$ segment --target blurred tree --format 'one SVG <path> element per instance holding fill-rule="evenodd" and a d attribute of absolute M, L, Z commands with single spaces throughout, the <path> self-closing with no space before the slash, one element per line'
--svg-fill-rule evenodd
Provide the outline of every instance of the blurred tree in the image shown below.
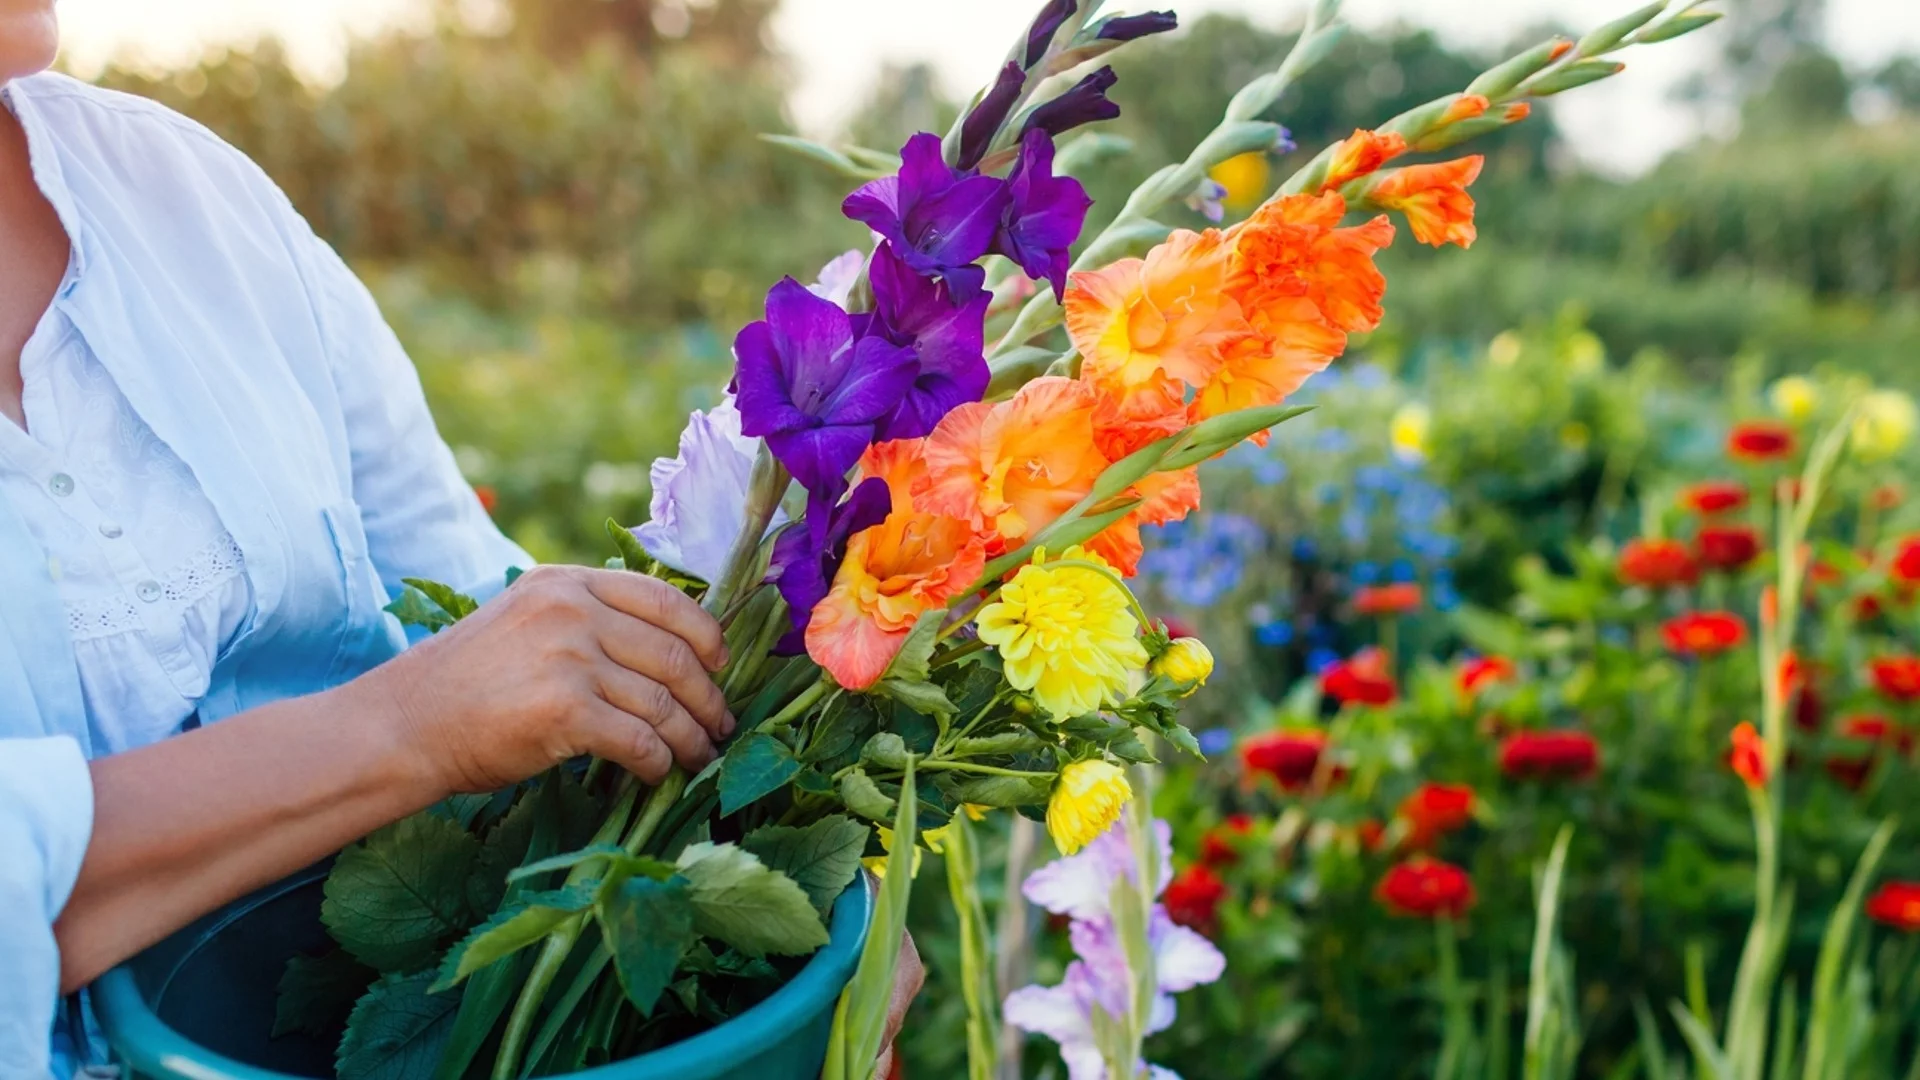
<path fill-rule="evenodd" d="M 505 0 L 516 33 L 556 57 L 575 56 L 601 42 L 612 42 L 645 57 L 670 43 L 683 40 L 696 41 L 728 53 L 735 63 L 765 55 L 764 23 L 778 0 L 526 0 Z"/>
<path fill-rule="evenodd" d="M 1849 122 L 1853 83 L 1837 58 L 1818 46 L 1805 45 L 1779 64 L 1765 88 L 1747 98 L 1742 107 L 1742 135 L 1762 135 L 1798 128 L 1829 127 Z"/>
<path fill-rule="evenodd" d="M 1871 76 L 1868 83 L 1885 95 L 1896 109 L 1907 112 L 1920 112 L 1920 57 L 1905 55 L 1893 58 Z"/>
<path fill-rule="evenodd" d="M 934 68 L 924 62 L 904 66 L 889 64 L 883 68 L 867 103 L 848 125 L 848 136 L 855 144 L 890 151 L 897 150 L 913 134 L 923 131 L 944 132 L 957 114 L 959 106 L 941 93 Z"/>

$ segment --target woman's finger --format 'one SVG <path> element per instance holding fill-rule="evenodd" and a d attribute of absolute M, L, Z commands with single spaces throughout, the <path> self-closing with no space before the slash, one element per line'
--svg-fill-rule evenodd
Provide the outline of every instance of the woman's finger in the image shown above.
<path fill-rule="evenodd" d="M 575 711 L 573 719 L 580 736 L 580 745 L 574 749 L 612 761 L 649 784 L 657 785 L 665 779 L 674 764 L 673 753 L 652 724 L 604 701 L 591 700 L 586 707 Z"/>
<path fill-rule="evenodd" d="M 714 738 L 724 738 L 731 734 L 735 725 L 723 695 L 688 642 L 662 629 L 610 611 L 596 626 L 596 635 L 603 651 L 615 665 L 664 685 L 683 708 Z"/>
<path fill-rule="evenodd" d="M 584 571 L 587 588 L 604 604 L 630 617 L 659 628 L 686 641 L 709 672 L 724 667 L 728 657 L 723 632 L 717 621 L 677 588 L 657 579 L 636 573 L 589 569 Z"/>
<path fill-rule="evenodd" d="M 717 753 L 710 736 L 664 685 L 612 663 L 606 663 L 599 674 L 599 687 L 604 700 L 619 709 L 650 724 L 678 762 L 690 772 L 697 772 L 708 764 Z"/>

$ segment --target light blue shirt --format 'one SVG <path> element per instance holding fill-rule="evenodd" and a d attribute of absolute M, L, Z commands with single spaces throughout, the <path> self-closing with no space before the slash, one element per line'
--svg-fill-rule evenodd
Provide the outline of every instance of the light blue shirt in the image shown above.
<path fill-rule="evenodd" d="M 141 420 L 187 465 L 242 553 L 254 605 L 216 662 L 197 716 L 205 724 L 255 706 L 337 685 L 396 655 L 407 640 L 383 608 L 408 576 L 431 577 L 481 595 L 498 590 L 508 569 L 531 561 L 495 529 L 433 426 L 415 371 L 364 288 L 258 167 L 202 127 L 153 103 L 44 73 L 14 81 L 1 90 L 26 130 L 34 178 L 64 224 L 73 248 L 73 269 L 55 300 Z M 97 745 L 47 558 L 10 502 L 0 498 L 0 913 L 0 1077 L 66 1075 L 80 1049 L 66 1043 L 58 1016 L 58 951 L 51 928 L 72 890 L 90 836 L 93 798 L 86 763 Z"/>

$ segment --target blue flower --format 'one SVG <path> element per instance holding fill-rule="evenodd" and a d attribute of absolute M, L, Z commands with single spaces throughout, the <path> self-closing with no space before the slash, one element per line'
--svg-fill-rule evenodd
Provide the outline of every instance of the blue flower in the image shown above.
<path fill-rule="evenodd" d="M 1379 581 L 1381 577 L 1381 569 L 1377 563 L 1366 561 L 1354 563 L 1348 576 L 1355 585 L 1370 585 Z"/>
<path fill-rule="evenodd" d="M 1270 648 L 1281 648 L 1291 643 L 1294 637 L 1294 628 L 1290 620 L 1278 619 L 1258 625 L 1255 629 L 1255 638 L 1260 645 Z"/>
<path fill-rule="evenodd" d="M 1224 753 L 1232 747 L 1234 740 L 1233 731 L 1224 727 L 1216 727 L 1200 732 L 1196 738 L 1203 755 L 1212 756 Z"/>
<path fill-rule="evenodd" d="M 1311 674 L 1318 675 L 1340 660 L 1339 654 L 1332 649 L 1322 647 L 1311 650 L 1307 658 L 1307 665 Z"/>

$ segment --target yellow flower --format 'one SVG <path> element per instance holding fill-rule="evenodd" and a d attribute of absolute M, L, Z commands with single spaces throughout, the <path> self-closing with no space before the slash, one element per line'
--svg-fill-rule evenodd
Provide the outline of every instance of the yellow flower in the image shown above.
<path fill-rule="evenodd" d="M 1802 423 L 1809 419 L 1818 407 L 1820 398 L 1819 390 L 1813 381 L 1803 376 L 1793 375 L 1777 379 L 1768 390 L 1768 398 L 1776 412 L 1793 423 Z"/>
<path fill-rule="evenodd" d="M 879 841 L 887 855 L 863 857 L 862 863 L 877 879 L 884 880 L 889 857 L 892 853 L 893 829 L 883 825 L 876 825 Z M 926 849 L 939 854 L 947 831 L 946 826 L 934 829 L 922 831 L 919 835 L 920 842 L 912 853 L 911 874 L 916 877 L 921 865 L 923 853 L 919 844 L 924 844 Z"/>
<path fill-rule="evenodd" d="M 1271 171 L 1268 155 L 1261 151 L 1251 151 L 1221 161 L 1209 171 L 1209 177 L 1226 189 L 1223 204 L 1229 209 L 1238 212 L 1255 206 L 1267 192 Z"/>
<path fill-rule="evenodd" d="M 1086 714 L 1124 699 L 1132 674 L 1146 668 L 1149 658 L 1138 638 L 1140 628 L 1129 593 L 1112 575 L 1085 563 L 1104 568 L 1107 562 L 1077 546 L 1064 553 L 1062 565 L 1045 565 L 1043 549 L 1003 587 L 998 600 L 982 608 L 977 620 L 979 638 L 999 651 L 1010 686 L 1032 694 L 1038 705 L 1058 721 Z"/>
<path fill-rule="evenodd" d="M 1063 769 L 1048 803 L 1047 827 L 1056 845 L 1063 854 L 1072 855 L 1111 827 L 1132 795 L 1131 787 L 1123 771 L 1112 763 L 1096 759 L 1074 762 Z"/>
<path fill-rule="evenodd" d="M 1183 637 L 1173 641 L 1168 648 L 1153 664 L 1153 672 L 1184 687 L 1183 696 L 1204 685 L 1214 668 L 1214 658 L 1205 644 L 1199 638 Z"/>
<path fill-rule="evenodd" d="M 1431 423 L 1431 412 L 1426 405 L 1416 402 L 1409 402 L 1396 411 L 1390 422 L 1390 442 L 1394 456 L 1405 463 L 1416 463 L 1425 460 L 1428 454 Z"/>
<path fill-rule="evenodd" d="M 1523 343 L 1521 338 L 1516 332 L 1509 330 L 1496 335 L 1488 345 L 1488 358 L 1495 366 L 1510 367 L 1517 362 L 1523 350 Z"/>
<path fill-rule="evenodd" d="M 1861 398 L 1851 434 L 1852 447 L 1856 454 L 1867 461 L 1882 461 L 1895 456 L 1910 442 L 1920 421 L 1920 413 L 1911 397 L 1901 392 L 1893 390 L 1877 390 Z"/>

